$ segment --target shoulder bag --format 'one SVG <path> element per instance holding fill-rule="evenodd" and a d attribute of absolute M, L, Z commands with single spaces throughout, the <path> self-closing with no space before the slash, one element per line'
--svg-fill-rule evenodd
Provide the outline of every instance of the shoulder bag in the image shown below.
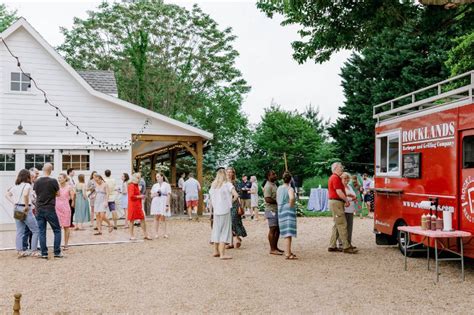
<path fill-rule="evenodd" d="M 14 210 L 14 217 L 16 220 L 23 221 L 25 220 L 27 216 L 27 212 L 25 212 L 25 205 L 20 205 L 20 202 L 23 196 L 23 192 L 26 185 L 27 184 L 24 184 L 18 201 L 16 205 L 15 203 Z"/>

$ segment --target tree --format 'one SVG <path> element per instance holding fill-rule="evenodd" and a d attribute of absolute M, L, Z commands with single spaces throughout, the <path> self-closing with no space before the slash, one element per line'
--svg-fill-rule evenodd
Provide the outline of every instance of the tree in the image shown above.
<path fill-rule="evenodd" d="M 272 105 L 270 108 L 266 109 L 261 121 L 256 127 L 251 138 L 250 147 L 240 155 L 232 164 L 236 169 L 239 174 L 255 174 L 263 178 L 265 171 L 273 169 L 279 174 L 285 170 L 284 154 L 286 154 L 289 170 L 295 175 L 305 177 L 314 175 L 316 170 L 315 162 L 324 161 L 328 158 L 329 154 L 323 134 L 315 130 L 314 119 L 313 121 L 295 111 L 284 111 L 277 105 Z"/>
<path fill-rule="evenodd" d="M 359 51 L 371 45 L 372 41 L 381 31 L 386 30 L 398 31 L 422 14 L 432 17 L 438 15 L 433 24 L 433 30 L 450 26 L 459 22 L 461 16 L 466 24 L 473 18 L 473 10 L 472 5 L 467 4 L 454 7 L 448 10 L 441 6 L 423 6 L 411 1 L 387 0 L 381 1 L 368 0 L 356 1 L 351 0 L 329 1 L 299 0 L 281 1 L 273 1 L 261 0 L 257 3 L 257 7 L 271 17 L 276 13 L 285 16 L 282 25 L 296 24 L 301 26 L 299 33 L 301 40 L 292 43 L 294 51 L 294 59 L 301 63 L 313 58 L 316 62 L 321 63 L 328 60 L 333 53 L 342 49 L 352 49 Z M 414 33 L 422 32 L 422 26 L 413 28 Z"/>
<path fill-rule="evenodd" d="M 430 34 L 426 33 L 419 36 L 413 36 L 413 25 L 407 26 L 402 31 L 394 30 L 385 30 L 375 37 L 372 45 L 364 49 L 359 53 L 353 53 L 342 69 L 342 83 L 346 100 L 343 106 L 339 108 L 340 116 L 334 125 L 329 128 L 330 135 L 335 139 L 338 152 L 343 161 L 362 163 L 374 163 L 374 133 L 373 106 L 388 100 L 442 80 L 449 76 L 449 71 L 444 65 L 448 52 L 452 46 L 451 38 L 455 38 L 459 30 L 457 26 L 439 30 Z M 359 170 L 364 170 L 365 166 L 361 163 L 360 167 L 354 166 Z"/>
<path fill-rule="evenodd" d="M 5 5 L 6 4 L 0 4 L 0 32 L 2 32 L 6 29 L 18 18 L 16 15 L 16 11 L 9 11 Z"/>
<path fill-rule="evenodd" d="M 458 75 L 469 71 L 474 70 L 474 31 L 469 34 L 464 35 L 459 37 L 454 40 L 455 46 L 449 51 L 448 56 L 448 60 L 446 61 L 446 65 L 450 70 L 451 77 L 452 76 Z"/>
<path fill-rule="evenodd" d="M 132 3 L 113 3 L 103 2 L 96 11 L 89 12 L 86 19 L 75 18 L 73 27 L 69 30 L 61 28 L 66 40 L 59 48 L 69 63 L 76 69 L 94 69 L 113 70 L 116 75 L 120 98 L 185 122 L 193 121 L 199 127 L 214 133 L 215 137 L 213 151 L 220 160 L 235 149 L 236 140 L 245 130 L 246 118 L 240 110 L 243 97 L 250 89 L 234 63 L 239 53 L 232 47 L 235 37 L 229 27 L 221 31 L 216 23 L 196 5 L 190 10 L 160 1 L 137 1 Z"/>

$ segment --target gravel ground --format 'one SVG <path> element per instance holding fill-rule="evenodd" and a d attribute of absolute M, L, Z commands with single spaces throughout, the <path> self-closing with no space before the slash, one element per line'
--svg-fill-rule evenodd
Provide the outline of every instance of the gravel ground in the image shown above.
<path fill-rule="evenodd" d="M 208 243 L 210 232 L 208 221 L 194 222 L 175 220 L 171 222 L 170 238 L 126 244 L 71 247 L 66 258 L 48 261 L 32 258 L 17 259 L 14 251 L 0 252 L 0 313 L 10 313 L 13 302 L 13 293 L 23 293 L 22 310 L 25 314 L 50 313 L 88 314 L 93 313 L 111 314 L 130 313 L 322 313 L 328 314 L 345 313 L 472 313 L 472 297 L 474 293 L 474 262 L 467 261 L 465 283 L 460 281 L 458 263 L 446 262 L 442 264 L 440 282 L 435 284 L 433 271 L 426 271 L 426 260 L 420 258 L 410 259 L 407 273 L 403 269 L 403 257 L 395 247 L 376 247 L 372 231 L 372 220 L 355 218 L 353 243 L 361 249 L 357 255 L 327 252 L 327 245 L 332 224 L 331 218 L 307 218 L 298 220 L 298 237 L 294 243 L 294 251 L 300 259 L 296 261 L 286 261 L 280 256 L 268 255 L 266 238 L 267 227 L 265 222 L 245 222 L 249 237 L 245 238 L 241 249 L 231 251 L 233 259 L 225 262 L 211 257 L 212 249 Z"/>

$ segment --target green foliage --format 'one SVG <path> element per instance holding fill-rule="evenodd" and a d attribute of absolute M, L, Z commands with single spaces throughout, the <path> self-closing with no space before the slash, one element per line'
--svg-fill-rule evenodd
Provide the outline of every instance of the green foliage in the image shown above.
<path fill-rule="evenodd" d="M 7 28 L 18 18 L 16 14 L 16 11 L 9 11 L 6 6 L 5 4 L 0 4 L 0 32 L 2 32 Z"/>
<path fill-rule="evenodd" d="M 420 8 L 411 1 L 386 0 L 382 1 L 365 0 L 359 1 L 348 0 L 332 1 L 299 0 L 287 1 L 274 1 L 260 0 L 256 6 L 271 18 L 275 13 L 284 15 L 282 26 L 296 24 L 301 26 L 299 33 L 301 40 L 292 43 L 294 51 L 294 59 L 300 63 L 314 58 L 316 62 L 321 63 L 328 60 L 333 53 L 341 49 L 354 49 L 359 50 L 363 48 L 383 29 L 388 28 L 395 30 L 400 28 L 406 21 L 414 16 Z"/>
<path fill-rule="evenodd" d="M 285 169 L 284 154 L 286 153 L 289 171 L 294 175 L 298 175 L 304 178 L 312 175 L 316 172 L 318 167 L 317 162 L 326 161 L 332 154 L 331 145 L 326 142 L 324 128 L 318 121 L 322 122 L 322 120 L 316 119 L 309 119 L 306 114 L 300 114 L 295 111 L 288 111 L 282 110 L 278 105 L 272 105 L 270 108 L 266 109 L 261 121 L 256 127 L 250 138 L 246 148 L 232 163 L 238 174 L 255 174 L 259 179 L 263 179 L 266 171 L 272 169 L 276 171 L 278 175 L 281 175 Z"/>
<path fill-rule="evenodd" d="M 388 100 L 440 81 L 448 77 L 449 72 L 445 65 L 445 61 L 448 57 L 448 52 L 453 45 L 452 39 L 472 28 L 472 21 L 448 25 L 442 28 L 438 27 L 445 19 L 446 10 L 438 8 L 427 8 L 419 12 L 418 18 L 409 22 L 401 29 L 385 29 L 372 39 L 371 43 L 359 53 L 353 53 L 342 69 L 342 84 L 346 100 L 344 106 L 339 108 L 340 116 L 334 125 L 329 128 L 330 135 L 335 139 L 340 157 L 343 161 L 351 162 L 351 169 L 361 172 L 374 171 L 362 163 L 374 163 L 374 133 L 373 106 Z"/>
<path fill-rule="evenodd" d="M 448 55 L 448 59 L 446 62 L 446 66 L 449 68 L 451 76 L 458 75 L 469 71 L 474 70 L 474 32 L 459 37 L 454 40 L 455 46 L 449 51 Z"/>
<path fill-rule="evenodd" d="M 75 18 L 72 29 L 61 28 L 66 40 L 58 48 L 64 55 L 67 61 L 76 69 L 94 69 L 113 70 L 116 75 L 120 98 L 204 129 L 215 134 L 212 154 L 215 163 L 226 158 L 228 154 L 237 150 L 240 144 L 239 139 L 245 136 L 247 120 L 240 110 L 243 96 L 249 91 L 249 87 L 234 63 L 239 54 L 232 46 L 235 38 L 230 28 L 220 30 L 216 22 L 196 5 L 191 10 L 161 1 L 137 1 L 132 3 L 104 2 L 94 11 L 90 11 L 86 19 Z"/>

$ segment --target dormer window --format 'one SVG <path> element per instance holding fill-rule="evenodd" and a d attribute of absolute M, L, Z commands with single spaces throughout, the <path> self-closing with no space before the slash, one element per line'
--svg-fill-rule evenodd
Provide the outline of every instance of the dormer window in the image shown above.
<path fill-rule="evenodd" d="M 10 90 L 13 91 L 19 91 L 23 92 L 30 91 L 31 89 L 31 84 L 30 73 L 23 74 L 20 72 L 11 72 L 11 81 Z"/>

